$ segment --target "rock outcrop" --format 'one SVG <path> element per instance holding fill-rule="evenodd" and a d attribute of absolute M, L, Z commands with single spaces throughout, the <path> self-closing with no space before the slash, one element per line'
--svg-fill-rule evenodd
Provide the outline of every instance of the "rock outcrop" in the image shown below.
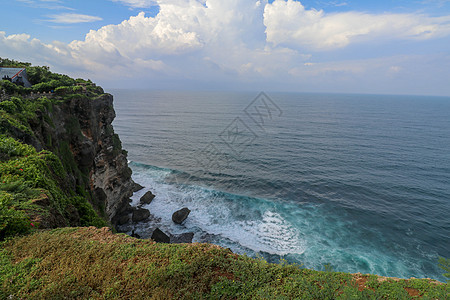
<path fill-rule="evenodd" d="M 68 190 L 83 190 L 88 192 L 87 197 L 99 214 L 115 226 L 120 218 L 130 213 L 129 199 L 135 189 L 139 188 L 131 179 L 131 171 L 127 163 L 127 153 L 122 148 L 120 139 L 113 129 L 112 122 L 116 116 L 113 106 L 113 97 L 109 94 L 103 94 L 99 96 L 78 95 L 53 105 L 52 109 L 45 113 L 38 112 L 38 117 L 32 125 L 34 135 L 18 132 L 16 138 L 34 146 L 37 150 L 48 149 L 59 156 L 67 172 L 67 177 L 64 184 L 68 185 Z"/>

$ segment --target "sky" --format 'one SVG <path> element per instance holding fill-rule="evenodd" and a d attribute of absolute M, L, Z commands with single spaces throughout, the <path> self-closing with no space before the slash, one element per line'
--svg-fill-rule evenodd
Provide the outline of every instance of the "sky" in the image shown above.
<path fill-rule="evenodd" d="M 174 89 L 179 90 L 230 90 L 265 91 L 430 95 L 450 96 L 450 0 L 389 0 L 367 1 L 338 0 L 332 1 L 255 0 L 3 0 L 0 9 L 0 56 L 52 67 L 52 71 L 92 80 L 105 88 Z"/>

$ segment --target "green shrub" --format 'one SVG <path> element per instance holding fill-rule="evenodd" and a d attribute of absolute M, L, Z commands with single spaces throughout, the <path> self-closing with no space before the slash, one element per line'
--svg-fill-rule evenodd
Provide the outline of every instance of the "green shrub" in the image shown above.
<path fill-rule="evenodd" d="M 7 236 L 15 235 L 20 234 L 24 234 L 30 232 L 33 225 L 30 221 L 27 215 L 24 211 L 14 209 L 13 196 L 5 191 L 0 190 L 0 240 L 2 240 Z"/>
<path fill-rule="evenodd" d="M 11 158 L 19 156 L 26 156 L 36 154 L 35 150 L 32 146 L 21 143 L 10 137 L 5 137 L 0 136 L 0 153 L 6 154 L 7 156 Z"/>
<path fill-rule="evenodd" d="M 73 86 L 72 88 L 72 92 L 77 94 L 78 92 L 78 94 L 83 92 L 83 87 L 81 86 Z"/>
<path fill-rule="evenodd" d="M 62 86 L 55 88 L 55 90 L 54 91 L 56 95 L 63 96 L 70 93 L 71 92 L 71 88 L 66 86 Z"/>
<path fill-rule="evenodd" d="M 443 274 L 445 277 L 449 279 L 448 281 L 450 281 L 450 259 L 449 258 L 439 257 L 438 261 L 438 265 L 441 269 L 445 271 L 446 273 Z"/>

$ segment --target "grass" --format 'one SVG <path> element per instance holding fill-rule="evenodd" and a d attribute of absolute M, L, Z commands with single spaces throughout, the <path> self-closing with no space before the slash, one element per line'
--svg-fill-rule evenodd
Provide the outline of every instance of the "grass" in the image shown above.
<path fill-rule="evenodd" d="M 0 252 L 0 298 L 45 299 L 81 298 L 88 299 L 268 299 L 449 299 L 450 295 L 449 285 L 426 279 L 415 279 L 405 280 L 366 275 L 315 271 L 285 264 L 270 264 L 261 259 L 255 259 L 234 254 L 230 251 L 211 244 L 157 244 L 150 240 L 140 240 L 119 234 L 112 234 L 108 228 L 99 229 L 92 227 L 86 228 L 68 228 L 37 232 L 30 235 L 3 242 Z"/>

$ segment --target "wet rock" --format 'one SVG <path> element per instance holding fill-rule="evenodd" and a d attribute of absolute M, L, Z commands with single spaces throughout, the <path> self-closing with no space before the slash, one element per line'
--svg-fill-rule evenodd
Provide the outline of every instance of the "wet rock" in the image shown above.
<path fill-rule="evenodd" d="M 192 240 L 194 236 L 194 233 L 190 232 L 189 233 L 185 233 L 178 235 L 173 235 L 170 240 L 171 243 L 192 243 Z"/>
<path fill-rule="evenodd" d="M 132 189 L 133 193 L 134 193 L 139 191 L 143 189 L 144 187 L 141 185 L 137 183 L 134 183 L 133 190 Z"/>
<path fill-rule="evenodd" d="M 155 197 L 155 195 L 150 191 L 146 192 L 140 199 L 140 203 L 141 205 L 150 204 L 151 202 Z"/>
<path fill-rule="evenodd" d="M 149 217 L 150 216 L 150 212 L 148 209 L 140 208 L 136 208 L 138 209 L 134 209 L 132 215 L 132 221 L 134 222 L 138 222 L 143 221 Z"/>
<path fill-rule="evenodd" d="M 124 225 L 128 223 L 129 223 L 130 219 L 130 215 L 126 214 L 128 215 L 123 215 L 123 216 L 119 218 L 118 223 L 118 225 Z"/>
<path fill-rule="evenodd" d="M 177 224 L 182 224 L 182 222 L 186 220 L 191 211 L 187 208 L 182 208 L 182 209 L 175 212 L 172 216 L 172 221 L 176 223 Z"/>
<path fill-rule="evenodd" d="M 153 232 L 151 239 L 159 243 L 170 243 L 170 237 L 163 232 L 158 228 L 156 228 Z"/>

